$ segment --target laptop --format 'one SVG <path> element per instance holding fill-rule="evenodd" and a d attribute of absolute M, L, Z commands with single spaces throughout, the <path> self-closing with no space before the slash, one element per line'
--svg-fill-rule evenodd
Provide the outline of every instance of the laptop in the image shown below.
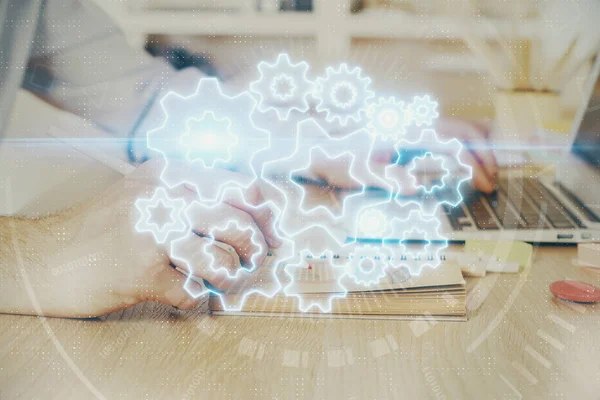
<path fill-rule="evenodd" d="M 454 207 L 447 205 L 441 206 L 439 214 L 444 234 L 451 242 L 461 242 L 470 239 L 513 240 L 550 244 L 600 241 L 600 57 L 597 57 L 589 77 L 583 104 L 577 112 L 571 133 L 572 144 L 558 161 L 545 169 L 553 173 L 531 176 L 523 169 L 511 168 L 501 169 L 497 190 L 489 195 L 471 189 L 465 183 L 461 187 L 463 202 Z M 358 237 L 357 240 L 371 240 L 379 238 Z M 406 240 L 420 240 L 407 236 Z"/>

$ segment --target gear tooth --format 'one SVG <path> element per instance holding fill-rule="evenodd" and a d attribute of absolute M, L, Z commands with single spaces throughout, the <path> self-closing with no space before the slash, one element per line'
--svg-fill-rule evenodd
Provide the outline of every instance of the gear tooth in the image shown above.
<path fill-rule="evenodd" d="M 206 95 L 221 96 L 222 94 L 221 88 L 219 82 L 216 78 L 202 78 L 198 88 L 197 95 L 206 96 Z"/>
<path fill-rule="evenodd" d="M 169 110 L 175 110 L 180 109 L 183 103 L 185 103 L 186 99 L 178 94 L 174 92 L 168 92 L 160 101 L 161 107 L 168 119 L 169 114 Z"/>
<path fill-rule="evenodd" d="M 264 61 L 261 61 L 257 66 L 257 68 L 262 76 L 264 76 L 269 69 L 271 69 L 271 65 Z M 258 82 L 256 81 L 251 84 Z"/>
<path fill-rule="evenodd" d="M 288 54 L 286 53 L 280 53 L 278 56 L 277 63 L 279 63 L 283 61 L 284 62 L 288 65 L 290 66 L 292 65 L 291 60 Z"/>

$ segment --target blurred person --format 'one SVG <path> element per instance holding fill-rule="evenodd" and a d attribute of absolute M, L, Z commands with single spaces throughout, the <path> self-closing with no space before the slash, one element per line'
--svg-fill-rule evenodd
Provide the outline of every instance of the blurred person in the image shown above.
<path fill-rule="evenodd" d="M 156 244 L 150 235 L 139 235 L 135 230 L 135 201 L 141 194 L 153 192 L 159 184 L 160 160 L 152 160 L 141 165 L 136 172 L 120 180 L 100 195 L 71 209 L 43 218 L 0 217 L 0 312 L 9 313 L 72 317 L 92 317 L 112 312 L 143 301 L 155 300 L 184 309 L 195 308 L 201 300 L 190 297 L 183 288 L 186 276 L 172 267 L 186 268 L 173 261 L 166 245 Z M 117 138 L 126 138 L 123 152 L 134 163 L 146 162 L 145 133 L 159 125 L 163 117 L 158 102 L 168 90 L 187 93 L 203 75 L 196 67 L 177 70 L 161 59 L 152 57 L 143 50 L 128 46 L 123 34 L 100 9 L 88 0 L 10 0 L 0 2 L 0 14 L 3 18 L 3 28 L 0 32 L 0 138 L 4 132 L 18 89 L 23 88 L 57 107 L 87 119 Z M 471 150 L 466 157 L 474 172 L 473 182 L 476 188 L 485 192 L 493 192 L 497 168 L 492 153 L 484 148 L 488 131 L 484 126 L 459 120 L 440 119 L 437 128 L 441 136 L 462 138 Z M 281 243 L 273 226 L 273 214 L 230 201 L 216 212 L 201 216 L 204 220 L 192 221 L 194 231 L 204 235 L 206 223 L 236 212 L 258 230 L 265 245 L 276 247 Z M 95 252 L 103 253 L 103 263 L 92 263 L 68 274 L 52 274 L 56 267 Z M 225 234 L 221 240 L 236 249 L 242 261 L 246 260 L 250 237 Z M 225 290 L 230 282 L 222 275 L 205 272 L 196 277 L 218 289 Z M 314 173 L 324 180 L 340 175 L 332 163 L 318 166 Z M 259 184 L 250 189 L 250 196 L 257 205 L 265 199 Z M 196 194 L 184 187 L 172 191 L 171 195 L 190 200 Z M 219 249 L 214 249 L 218 262 L 228 266 L 232 258 Z M 392 160 L 391 152 L 384 152 L 376 161 L 385 164 Z M 233 171 L 215 170 L 213 179 L 223 179 Z M 256 261 L 259 265 L 266 255 L 264 251 Z M 20 273 L 20 268 L 26 269 L 26 275 Z"/>

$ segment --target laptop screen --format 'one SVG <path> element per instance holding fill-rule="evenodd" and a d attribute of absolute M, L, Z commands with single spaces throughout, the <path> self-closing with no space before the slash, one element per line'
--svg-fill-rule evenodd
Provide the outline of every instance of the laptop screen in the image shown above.
<path fill-rule="evenodd" d="M 598 73 L 600 59 L 597 59 L 593 69 L 595 76 L 591 76 L 591 79 L 595 79 L 587 106 L 583 113 L 581 120 L 573 146 L 573 152 L 583 159 L 588 163 L 600 168 L 600 76 Z"/>

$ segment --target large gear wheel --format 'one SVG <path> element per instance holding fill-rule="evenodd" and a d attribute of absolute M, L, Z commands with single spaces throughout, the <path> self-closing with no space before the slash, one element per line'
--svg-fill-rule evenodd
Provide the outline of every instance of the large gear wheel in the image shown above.
<path fill-rule="evenodd" d="M 447 176 L 443 180 L 443 185 L 434 185 L 427 190 L 409 173 L 412 167 L 408 168 L 408 176 L 401 175 L 400 179 L 397 174 L 399 166 L 395 164 L 386 167 L 385 176 L 394 182 L 398 194 L 407 188 L 423 195 L 422 197 L 417 196 L 405 197 L 396 196 L 396 201 L 403 205 L 414 204 L 418 206 L 425 215 L 434 215 L 442 204 L 447 204 L 453 207 L 462 202 L 461 185 L 472 178 L 472 167 L 461 161 L 462 143 L 457 139 L 443 140 L 439 139 L 434 129 L 423 129 L 418 140 L 412 141 L 404 138 L 397 142 L 395 146 L 399 156 L 401 151 L 421 151 L 426 148 L 428 153 L 435 154 L 437 159 L 443 157 L 443 176 Z"/>
<path fill-rule="evenodd" d="M 376 247 L 371 245 L 365 245 L 354 248 L 350 261 L 347 266 L 347 273 L 356 283 L 367 287 L 379 283 L 386 275 L 386 270 L 388 266 L 387 259 L 388 257 L 382 252 L 380 247 Z"/>
<path fill-rule="evenodd" d="M 263 170 L 263 179 L 281 192 L 285 200 L 281 206 L 282 212 L 280 227 L 283 233 L 291 237 L 313 225 L 323 226 L 331 230 L 340 244 L 345 243 L 347 238 L 353 234 L 354 230 L 342 229 L 334 230 L 333 227 L 341 225 L 346 226 L 349 220 L 354 227 L 359 212 L 365 205 L 365 189 L 367 184 L 380 180 L 368 167 L 368 157 L 374 139 L 364 129 L 341 139 L 333 139 L 313 120 L 305 120 L 298 124 L 297 146 L 294 153 L 286 158 L 265 163 Z M 340 200 L 338 191 L 328 186 L 311 185 L 307 187 L 298 183 L 299 177 L 293 173 L 304 171 L 300 178 L 319 184 L 318 177 L 310 176 L 312 162 L 316 153 L 328 159 L 337 159 L 342 156 L 348 162 L 348 169 L 341 169 L 340 174 L 347 175 L 337 177 L 349 182 L 354 182 L 358 190 L 348 193 Z M 323 202 L 317 207 L 307 206 L 306 198 L 310 197 Z M 307 189 L 311 190 L 309 196 Z"/>
<path fill-rule="evenodd" d="M 183 199 L 171 199 L 164 188 L 158 187 L 151 198 L 140 198 L 136 200 L 135 205 L 140 213 L 140 217 L 135 227 L 138 232 L 150 232 L 153 236 L 157 243 L 165 243 L 168 238 L 178 234 L 183 234 L 187 226 L 184 220 L 184 211 L 186 204 Z M 167 220 L 160 226 L 156 221 L 158 212 L 156 212 L 159 207 L 163 207 L 164 211 L 168 211 Z"/>
<path fill-rule="evenodd" d="M 232 185 L 246 188 L 257 179 L 257 174 L 251 164 L 256 153 L 270 146 L 270 133 L 257 128 L 250 117 L 256 106 L 256 101 L 249 93 L 245 92 L 232 97 L 223 93 L 217 79 L 213 78 L 202 78 L 193 94 L 185 96 L 172 92 L 168 93 L 160 102 L 165 115 L 165 119 L 163 125 L 149 132 L 147 136 L 148 147 L 162 154 L 167 162 L 160 178 L 170 187 L 185 184 L 195 188 L 201 200 L 214 201 L 225 186 Z M 211 166 L 226 169 L 235 169 L 243 173 L 237 174 L 221 184 L 208 190 L 203 186 L 204 174 L 211 171 L 211 167 L 205 166 L 202 160 L 195 159 L 183 168 L 173 167 L 177 160 L 185 159 L 189 149 L 180 138 L 188 133 L 188 121 L 201 118 L 211 113 L 216 121 L 226 119 L 229 123 L 229 131 L 220 133 L 237 136 L 237 143 L 228 143 L 232 162 L 217 159 Z"/>
<path fill-rule="evenodd" d="M 393 97 L 385 98 L 381 97 L 376 103 L 369 106 L 367 113 L 369 121 L 367 127 L 370 133 L 385 140 L 391 139 L 396 140 L 406 133 L 406 129 L 411 123 L 411 113 L 405 107 L 403 101 L 398 101 Z"/>
<path fill-rule="evenodd" d="M 362 70 L 358 67 L 354 67 L 351 71 L 346 63 L 342 63 L 337 70 L 329 66 L 326 71 L 326 76 L 317 78 L 317 89 L 315 96 L 319 102 L 316 108 L 317 112 L 326 111 L 326 120 L 330 122 L 337 119 L 341 125 L 346 125 L 349 119 L 356 121 L 361 120 L 361 112 L 365 112 L 367 108 L 367 101 L 376 95 L 369 88 L 372 79 L 361 76 Z"/>
<path fill-rule="evenodd" d="M 281 53 L 272 65 L 264 61 L 258 64 L 258 69 L 260 73 L 260 78 L 250 84 L 250 90 L 259 97 L 258 111 L 265 112 L 271 109 L 275 110 L 280 120 L 287 120 L 292 110 L 297 110 L 301 112 L 305 112 L 310 108 L 306 99 L 315 89 L 315 83 L 307 79 L 307 74 L 310 66 L 305 62 L 293 64 L 287 54 Z"/>
<path fill-rule="evenodd" d="M 432 100 L 429 95 L 425 95 L 421 97 L 417 96 L 414 97 L 412 102 L 409 104 L 408 108 L 410 112 L 412 120 L 414 121 L 417 126 L 426 125 L 431 125 L 436 118 L 440 115 L 437 111 L 438 103 Z"/>

